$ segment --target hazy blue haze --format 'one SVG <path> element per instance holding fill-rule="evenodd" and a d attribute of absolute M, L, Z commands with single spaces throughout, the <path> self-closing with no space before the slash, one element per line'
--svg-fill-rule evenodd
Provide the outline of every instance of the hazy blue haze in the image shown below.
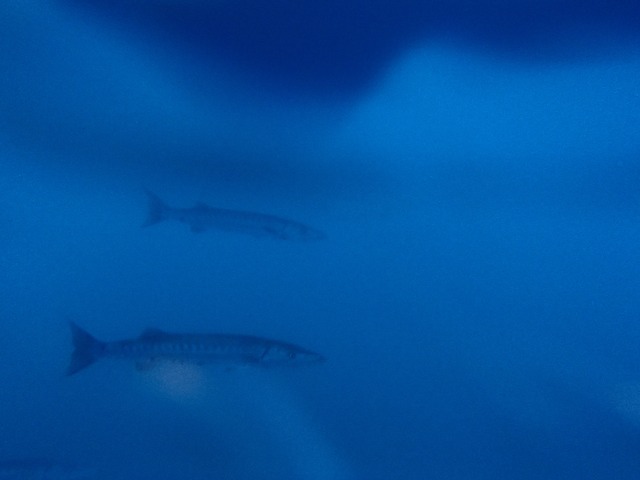
<path fill-rule="evenodd" d="M 4 459 L 49 459 L 93 472 L 98 479 L 470 479 L 638 479 L 640 468 L 640 5 L 636 1 L 340 1 L 118 0 L 8 0 L 0 10 L 0 310 L 1 319 L 0 475 Z M 103 361 L 72 377 L 64 377 L 71 350 L 69 319 L 106 341 L 134 337 L 150 326 L 174 332 L 246 333 L 293 342 L 327 356 L 326 364 L 289 369 L 234 369 L 165 365 L 143 374 L 127 362 Z M 146 188 L 158 193 L 169 205 L 188 208 L 201 201 L 216 207 L 261 212 L 294 219 L 327 233 L 326 240 L 304 243 L 215 231 L 195 234 L 175 221 L 141 228 L 147 214 Z"/>

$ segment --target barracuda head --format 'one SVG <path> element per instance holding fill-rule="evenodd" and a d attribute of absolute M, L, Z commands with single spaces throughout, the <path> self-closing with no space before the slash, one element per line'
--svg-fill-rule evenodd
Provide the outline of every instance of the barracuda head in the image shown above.
<path fill-rule="evenodd" d="M 267 366 L 294 365 L 315 364 L 325 362 L 325 358 L 321 355 L 301 348 L 294 345 L 284 344 L 270 345 L 260 360 L 260 364 Z"/>

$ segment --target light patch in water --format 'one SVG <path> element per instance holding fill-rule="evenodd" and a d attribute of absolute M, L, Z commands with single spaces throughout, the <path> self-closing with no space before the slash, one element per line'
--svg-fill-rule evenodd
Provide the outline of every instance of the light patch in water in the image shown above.
<path fill-rule="evenodd" d="M 192 397 L 201 391 L 204 381 L 202 368 L 196 365 L 177 362 L 161 362 L 150 369 L 148 373 L 153 384 L 162 392 L 174 398 L 179 398 Z"/>
<path fill-rule="evenodd" d="M 172 399 L 176 404 L 197 416 L 203 424 L 208 424 L 216 431 L 220 431 L 221 424 L 228 432 L 236 432 L 239 436 L 232 435 L 232 441 L 241 441 L 243 428 L 250 428 L 246 422 L 258 422 L 257 430 L 262 431 L 266 427 L 264 439 L 277 449 L 297 480 L 350 480 L 355 478 L 350 467 L 343 457 L 324 436 L 321 430 L 300 404 L 287 383 L 263 370 L 201 368 L 195 365 L 166 362 L 166 364 L 156 366 L 147 373 L 148 385 L 159 393 Z M 255 464 L 249 463 L 235 466 L 243 479 L 256 468 Z M 247 440 L 246 453 L 251 457 L 254 438 Z M 280 461 L 275 458 L 276 469 Z"/>
<path fill-rule="evenodd" d="M 251 388 L 252 392 L 247 392 L 247 399 L 251 400 L 255 409 L 259 412 L 263 420 L 269 427 L 274 441 L 278 442 L 295 470 L 297 478 L 305 480 L 348 480 L 353 478 L 349 468 L 341 456 L 323 436 L 321 432 L 291 393 L 285 384 L 278 382 L 273 378 L 262 376 L 255 376 L 253 384 Z M 254 394 L 259 391 L 259 395 Z"/>

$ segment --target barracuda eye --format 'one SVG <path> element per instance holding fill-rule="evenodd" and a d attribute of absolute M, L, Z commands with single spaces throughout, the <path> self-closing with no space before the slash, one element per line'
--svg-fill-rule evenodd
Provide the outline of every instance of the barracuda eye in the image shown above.
<path fill-rule="evenodd" d="M 290 352 L 288 355 L 289 359 L 295 359 L 296 357 L 296 353 L 294 352 Z"/>

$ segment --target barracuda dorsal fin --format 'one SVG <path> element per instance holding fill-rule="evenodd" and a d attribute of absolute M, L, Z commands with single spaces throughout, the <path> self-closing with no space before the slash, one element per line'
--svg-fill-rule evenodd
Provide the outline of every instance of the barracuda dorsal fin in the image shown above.
<path fill-rule="evenodd" d="M 154 338 L 161 337 L 169 335 L 168 333 L 160 329 L 156 328 L 148 328 L 143 331 L 139 337 L 140 338 Z"/>

